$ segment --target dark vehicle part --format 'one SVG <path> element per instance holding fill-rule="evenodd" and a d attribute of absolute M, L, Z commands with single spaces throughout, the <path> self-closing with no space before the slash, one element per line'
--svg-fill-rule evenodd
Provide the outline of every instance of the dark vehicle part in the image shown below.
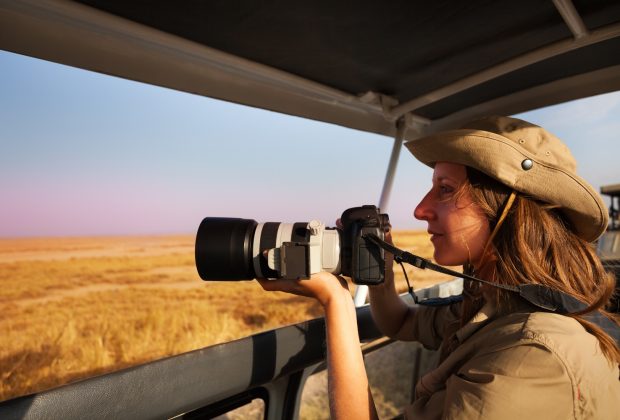
<path fill-rule="evenodd" d="M 317 368 L 324 360 L 325 327 L 323 317 L 305 322 L 261 333 L 238 340 L 213 346 L 92 378 L 37 394 L 17 398 L 0 404 L 0 418 L 4 420 L 53 418 L 62 419 L 79 418 L 100 419 L 123 418 L 169 418 L 179 416 L 209 418 L 220 413 L 222 403 L 248 396 L 256 396 L 266 399 L 268 418 L 294 418 L 294 406 L 285 414 L 286 401 L 296 401 L 303 384 L 297 377 L 308 367 Z M 366 343 L 382 337 L 371 318 L 370 307 L 357 308 L 360 338 Z M 367 345 L 368 352 L 383 344 Z"/>
<path fill-rule="evenodd" d="M 610 207 L 609 209 L 610 221 L 608 229 L 599 239 L 597 245 L 597 253 L 606 269 L 614 274 L 616 278 L 616 291 L 607 309 L 612 312 L 620 313 L 620 184 L 614 184 L 601 187 L 601 193 L 610 197 Z"/>

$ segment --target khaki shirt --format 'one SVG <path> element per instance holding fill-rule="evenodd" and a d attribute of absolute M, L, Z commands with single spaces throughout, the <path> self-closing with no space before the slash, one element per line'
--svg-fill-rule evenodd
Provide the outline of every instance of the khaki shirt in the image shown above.
<path fill-rule="evenodd" d="M 541 312 L 518 312 L 493 319 L 494 309 L 486 304 L 475 317 L 455 334 L 458 346 L 438 367 L 421 378 L 416 387 L 416 400 L 406 409 L 405 417 L 409 419 L 516 419 L 523 420 L 546 419 L 620 419 L 620 383 L 618 366 L 610 364 L 600 350 L 597 339 L 586 331 L 575 319 L 557 314 Z M 456 319 L 455 311 L 445 307 L 420 307 L 414 329 L 418 340 L 428 348 L 436 348 L 440 345 L 445 326 Z"/>

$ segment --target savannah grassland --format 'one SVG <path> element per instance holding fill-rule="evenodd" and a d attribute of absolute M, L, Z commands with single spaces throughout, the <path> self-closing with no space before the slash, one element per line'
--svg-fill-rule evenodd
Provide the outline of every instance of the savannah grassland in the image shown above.
<path fill-rule="evenodd" d="M 12 239 L 0 239 L 0 375 L 0 401 L 58 386 L 65 383 L 242 337 L 257 332 L 321 316 L 323 312 L 312 300 L 281 293 L 265 293 L 256 282 L 203 282 L 196 273 L 193 254 L 194 236 Z M 427 257 L 433 253 L 426 232 L 401 231 L 394 234 L 395 245 Z M 444 280 L 445 276 L 406 267 L 416 289 Z M 395 266 L 398 288 L 406 290 L 401 268 Z"/>

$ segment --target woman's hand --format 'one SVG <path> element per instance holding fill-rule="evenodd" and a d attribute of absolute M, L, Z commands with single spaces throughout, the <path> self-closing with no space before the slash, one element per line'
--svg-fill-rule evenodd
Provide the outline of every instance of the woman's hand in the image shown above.
<path fill-rule="evenodd" d="M 346 295 L 350 299 L 351 297 L 346 280 L 344 278 L 325 272 L 321 272 L 316 274 L 312 275 L 310 279 L 298 280 L 286 280 L 282 279 L 274 280 L 266 280 L 256 279 L 263 289 L 269 291 L 279 291 L 312 298 L 316 299 L 325 308 L 333 297 L 339 297 Z"/>

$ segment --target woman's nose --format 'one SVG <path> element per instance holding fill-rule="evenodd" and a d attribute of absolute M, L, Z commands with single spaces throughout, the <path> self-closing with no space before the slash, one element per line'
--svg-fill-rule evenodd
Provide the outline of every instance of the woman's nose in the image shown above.
<path fill-rule="evenodd" d="M 425 221 L 431 220 L 435 217 L 435 213 L 432 207 L 431 202 L 430 191 L 420 202 L 416 207 L 413 214 L 416 219 L 421 220 L 427 220 Z"/>

